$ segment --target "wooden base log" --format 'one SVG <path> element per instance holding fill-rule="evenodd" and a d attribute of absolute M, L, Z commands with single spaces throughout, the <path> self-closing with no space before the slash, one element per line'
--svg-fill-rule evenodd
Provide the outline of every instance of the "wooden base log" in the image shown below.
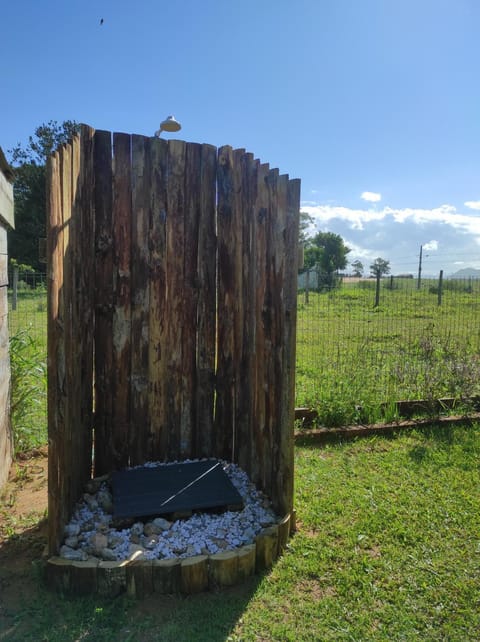
<path fill-rule="evenodd" d="M 238 549 L 238 581 L 240 582 L 247 578 L 255 573 L 256 555 L 256 548 L 255 544 L 249 544 L 251 545 L 246 545 Z"/>
<path fill-rule="evenodd" d="M 96 560 L 78 561 L 71 562 L 71 594 L 81 596 L 93 594 L 97 591 L 97 568 L 100 561 Z"/>
<path fill-rule="evenodd" d="M 201 592 L 207 589 L 208 585 L 208 556 L 204 555 L 200 555 L 181 560 L 181 591 L 186 594 L 191 594 Z"/>
<path fill-rule="evenodd" d="M 101 595 L 107 597 L 115 597 L 117 596 L 126 590 L 126 569 L 128 562 L 126 561 L 100 561 L 97 570 L 97 592 Z"/>
<path fill-rule="evenodd" d="M 290 514 L 287 514 L 278 524 L 278 549 L 277 554 L 280 556 L 285 549 L 287 545 L 290 534 Z"/>
<path fill-rule="evenodd" d="M 209 560 L 209 584 L 210 588 L 216 588 L 235 585 L 238 581 L 238 551 L 225 551 L 219 553 L 210 555 Z"/>
<path fill-rule="evenodd" d="M 134 597 L 138 599 L 142 599 L 153 593 L 154 589 L 153 584 L 153 565 L 151 560 L 135 560 L 135 561 L 128 563 L 126 567 L 126 587 L 127 593 L 130 597 Z"/>
<path fill-rule="evenodd" d="M 50 588 L 60 593 L 70 594 L 71 590 L 71 561 L 65 559 L 60 557 L 52 557 L 46 561 L 45 574 L 47 585 Z"/>
<path fill-rule="evenodd" d="M 152 567 L 154 592 L 161 594 L 171 594 L 180 592 L 181 588 L 181 566 L 180 561 L 177 557 L 173 559 L 155 560 L 154 559 Z"/>
<path fill-rule="evenodd" d="M 256 571 L 258 572 L 272 567 L 273 563 L 277 557 L 278 543 L 278 526 L 275 525 L 264 529 L 256 538 Z"/>

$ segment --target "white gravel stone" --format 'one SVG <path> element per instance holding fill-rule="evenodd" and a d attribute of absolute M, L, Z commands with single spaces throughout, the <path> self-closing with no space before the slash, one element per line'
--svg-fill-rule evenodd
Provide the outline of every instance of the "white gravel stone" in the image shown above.
<path fill-rule="evenodd" d="M 256 535 L 265 527 L 275 523 L 279 520 L 272 510 L 270 501 L 250 481 L 246 473 L 234 464 L 223 462 L 224 470 L 242 497 L 244 504 L 243 510 L 237 512 L 227 511 L 222 514 L 196 513 L 186 519 L 170 522 L 162 517 L 158 517 L 146 523 L 138 521 L 129 528 L 118 530 L 112 528 L 112 515 L 108 500 L 111 495 L 107 485 L 103 483 L 96 496 L 86 493 L 75 509 L 72 521 L 65 527 L 65 536 L 69 538 L 78 537 L 77 548 L 71 546 L 68 555 L 87 556 L 87 550 L 95 549 L 95 554 L 103 559 L 114 560 L 124 560 L 140 554 L 143 559 L 183 557 L 201 554 L 213 554 L 254 542 Z M 165 464 L 157 462 L 148 462 L 145 467 L 166 466 L 178 463 L 172 462 Z M 104 546 L 92 546 L 92 539 L 95 535 L 107 538 L 97 541 Z"/>

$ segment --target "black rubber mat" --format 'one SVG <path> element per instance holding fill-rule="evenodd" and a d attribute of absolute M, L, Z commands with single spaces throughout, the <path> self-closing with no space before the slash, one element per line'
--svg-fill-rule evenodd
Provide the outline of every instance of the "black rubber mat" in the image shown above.
<path fill-rule="evenodd" d="M 114 518 L 143 517 L 178 512 L 233 507 L 237 510 L 243 506 L 243 500 L 218 461 L 212 460 L 165 465 L 153 467 L 144 467 L 112 473 Z"/>

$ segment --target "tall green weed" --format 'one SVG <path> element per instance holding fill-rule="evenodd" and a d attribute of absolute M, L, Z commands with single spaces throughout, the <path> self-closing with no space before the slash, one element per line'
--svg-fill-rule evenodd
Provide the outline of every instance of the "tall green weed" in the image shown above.
<path fill-rule="evenodd" d="M 36 339 L 25 329 L 19 329 L 10 337 L 11 395 L 11 421 L 14 443 L 15 455 L 46 443 L 47 439 L 46 418 L 46 400 L 47 378 L 45 354 L 40 342 Z"/>

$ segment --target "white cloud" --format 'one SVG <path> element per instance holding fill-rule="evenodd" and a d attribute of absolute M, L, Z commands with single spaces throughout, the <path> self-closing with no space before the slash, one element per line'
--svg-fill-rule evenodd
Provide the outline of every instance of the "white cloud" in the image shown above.
<path fill-rule="evenodd" d="M 424 269 L 425 274 L 438 274 L 441 268 L 446 274 L 453 273 L 457 268 L 454 263 L 461 260 L 471 267 L 480 267 L 478 248 L 480 244 L 480 217 L 477 212 L 458 211 L 454 205 L 445 204 L 431 209 L 413 208 L 397 209 L 385 206 L 375 209 L 350 208 L 337 205 L 318 204 L 302 206 L 302 210 L 308 213 L 316 222 L 311 235 L 319 231 L 330 231 L 340 235 L 352 250 L 349 256 L 350 261 L 356 258 L 366 262 L 379 256 L 391 261 L 392 273 L 415 273 L 418 265 L 418 253 L 420 244 L 427 252 Z"/>
<path fill-rule="evenodd" d="M 476 210 L 480 210 L 480 201 L 468 201 L 463 204 L 470 209 Z"/>
<path fill-rule="evenodd" d="M 379 202 L 381 199 L 381 194 L 367 191 L 364 191 L 361 195 L 361 199 L 362 199 L 369 202 Z"/>

